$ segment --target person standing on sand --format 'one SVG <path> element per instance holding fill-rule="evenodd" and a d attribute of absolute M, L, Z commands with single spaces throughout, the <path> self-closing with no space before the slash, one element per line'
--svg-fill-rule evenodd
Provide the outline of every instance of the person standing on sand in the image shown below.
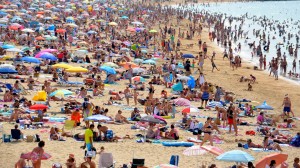
<path fill-rule="evenodd" d="M 288 95 L 289 94 L 286 94 L 283 100 L 282 107 L 283 105 L 283 112 L 285 116 L 286 114 L 289 118 L 290 114 L 291 111 L 292 114 L 294 118 L 294 114 L 291 108 L 292 106 L 291 101 Z"/>
<path fill-rule="evenodd" d="M 200 72 L 203 72 L 204 58 L 201 51 L 200 53 L 199 51 L 199 61 L 198 65 L 199 63 Z"/>
<path fill-rule="evenodd" d="M 44 153 L 44 151 L 43 147 L 45 146 L 45 142 L 44 141 L 41 141 L 38 143 L 38 147 L 34 148 L 31 153 L 31 157 L 33 168 L 39 168 L 43 167 L 41 165 L 41 160 Z"/>
<path fill-rule="evenodd" d="M 218 69 L 216 70 L 220 71 L 217 67 L 215 63 L 214 62 L 213 58 L 211 59 L 209 60 L 211 60 L 212 68 L 212 73 L 214 69 Z"/>
<path fill-rule="evenodd" d="M 85 145 L 87 149 L 87 151 L 91 151 L 93 147 L 93 134 L 94 124 L 92 124 L 89 126 L 90 127 L 86 129 L 84 136 Z"/>
<path fill-rule="evenodd" d="M 124 91 L 125 98 L 128 106 L 129 106 L 129 99 L 131 96 L 129 87 L 128 85 Z"/>

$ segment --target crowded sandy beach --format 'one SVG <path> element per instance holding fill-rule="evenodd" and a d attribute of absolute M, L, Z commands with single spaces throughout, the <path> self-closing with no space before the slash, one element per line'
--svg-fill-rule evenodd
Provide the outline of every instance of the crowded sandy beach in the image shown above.
<path fill-rule="evenodd" d="M 255 32 L 263 45 L 250 43 L 249 47 L 253 52 L 253 56 L 260 60 L 259 65 L 244 60 L 240 50 L 241 46 L 237 41 L 245 38 L 244 30 L 226 26 L 225 22 L 250 17 L 232 18 L 205 12 L 188 10 L 193 2 L 172 1 L 168 2 L 125 1 L 21 1 L 3 1 L 0 5 L 0 74 L 1 78 L 0 127 L 1 140 L 0 165 L 6 168 L 58 168 L 62 167 L 73 168 L 135 167 L 204 168 L 225 168 L 232 167 L 251 168 L 300 167 L 299 160 L 300 135 L 299 128 L 299 82 L 287 80 L 286 76 L 297 80 L 298 66 L 289 73 L 283 65 L 287 65 L 283 52 L 291 51 L 288 59 L 297 59 L 297 43 L 281 50 L 269 64 L 264 57 L 269 52 L 263 48 L 273 44 L 263 30 Z M 289 35 L 278 26 L 278 32 L 295 40 L 299 35 Z M 265 19 L 264 24 L 268 25 L 272 21 Z M 198 4 L 210 5 L 206 2 L 202 1 Z M 267 47 L 273 51 L 277 48 Z M 285 42 L 286 47 L 291 43 Z"/>

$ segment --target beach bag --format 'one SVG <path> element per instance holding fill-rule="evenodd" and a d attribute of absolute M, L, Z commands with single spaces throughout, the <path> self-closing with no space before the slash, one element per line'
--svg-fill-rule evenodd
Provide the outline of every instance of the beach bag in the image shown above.
<path fill-rule="evenodd" d="M 106 139 L 108 140 L 112 140 L 113 138 L 113 131 L 111 130 L 107 130 L 106 135 Z"/>
<path fill-rule="evenodd" d="M 178 166 L 179 160 L 179 155 L 172 155 L 170 159 L 170 164 L 176 166 Z"/>

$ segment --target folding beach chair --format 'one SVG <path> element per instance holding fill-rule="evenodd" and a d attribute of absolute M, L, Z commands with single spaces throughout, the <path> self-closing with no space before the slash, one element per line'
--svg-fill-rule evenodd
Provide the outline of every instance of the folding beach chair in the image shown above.
<path fill-rule="evenodd" d="M 74 135 L 73 131 L 74 133 L 75 121 L 73 120 L 65 120 L 65 123 L 63 129 L 66 130 L 70 130 L 72 135 Z"/>

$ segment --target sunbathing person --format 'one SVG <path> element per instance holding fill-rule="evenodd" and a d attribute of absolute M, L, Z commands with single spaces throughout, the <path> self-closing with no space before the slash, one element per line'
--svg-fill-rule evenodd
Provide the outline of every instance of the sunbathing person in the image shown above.
<path fill-rule="evenodd" d="M 93 91 L 93 96 L 99 96 L 99 95 L 103 96 L 103 93 L 101 89 L 99 89 L 97 85 L 95 85 Z"/>
<path fill-rule="evenodd" d="M 125 123 L 129 124 L 130 123 L 127 119 L 127 118 L 122 115 L 122 111 L 120 110 L 118 110 L 118 112 L 115 117 L 115 122 L 121 123 Z"/>
<path fill-rule="evenodd" d="M 92 161 L 92 157 L 94 157 L 92 155 L 88 155 L 87 157 L 86 155 L 86 161 L 82 163 L 81 162 L 80 168 L 96 168 L 96 165 L 94 161 Z"/>
<path fill-rule="evenodd" d="M 277 150 L 282 151 L 282 150 L 278 143 L 276 143 L 272 140 L 270 140 L 268 136 L 266 136 L 263 141 L 263 146 L 264 150 Z"/>
<path fill-rule="evenodd" d="M 160 130 L 158 129 L 157 128 L 154 132 L 154 124 L 150 124 L 148 130 L 147 131 L 146 138 L 153 139 L 159 139 L 160 135 L 159 137 L 160 133 Z"/>
<path fill-rule="evenodd" d="M 56 125 L 53 125 L 53 127 L 51 127 L 50 132 L 50 140 L 59 140 L 60 139 L 59 130 Z"/>

